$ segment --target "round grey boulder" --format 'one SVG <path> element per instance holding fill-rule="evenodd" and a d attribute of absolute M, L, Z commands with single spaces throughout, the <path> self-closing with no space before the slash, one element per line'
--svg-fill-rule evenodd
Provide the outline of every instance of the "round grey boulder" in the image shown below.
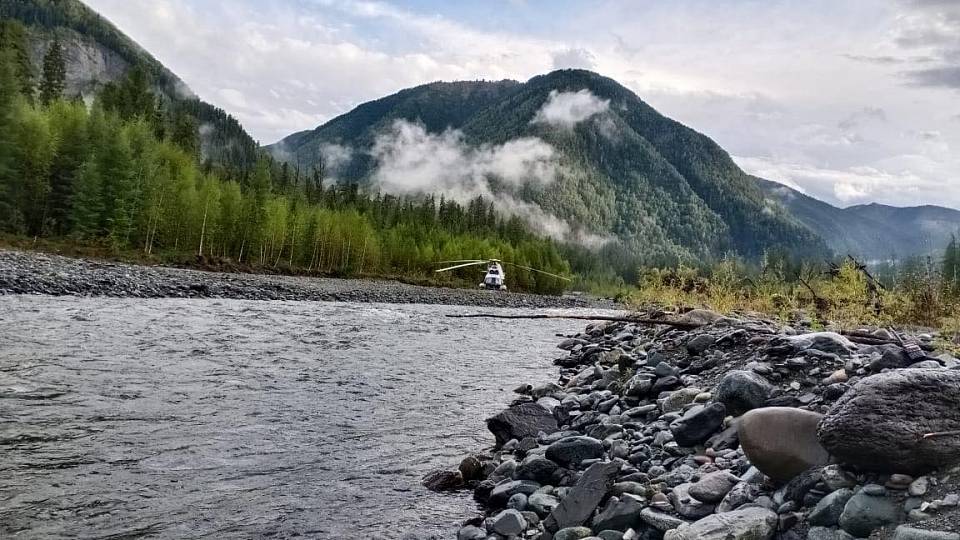
<path fill-rule="evenodd" d="M 738 420 L 738 433 L 741 447 L 752 465 L 769 477 L 781 482 L 787 482 L 802 472 L 814 466 L 828 464 L 829 454 L 821 445 L 817 436 L 817 427 L 822 418 L 820 414 L 805 410 L 787 407 L 769 407 L 749 411 Z"/>
<path fill-rule="evenodd" d="M 562 439 L 548 446 L 546 452 L 546 457 L 550 460 L 563 466 L 576 465 L 587 459 L 595 459 L 603 456 L 604 452 L 603 444 L 598 440 L 590 437 L 580 436 L 575 436 Z"/>

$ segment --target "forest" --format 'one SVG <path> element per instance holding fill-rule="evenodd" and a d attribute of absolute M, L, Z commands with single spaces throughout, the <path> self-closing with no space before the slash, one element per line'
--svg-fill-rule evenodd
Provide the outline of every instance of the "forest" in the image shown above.
<path fill-rule="evenodd" d="M 367 192 L 355 184 L 329 182 L 319 168 L 304 172 L 276 162 L 264 153 L 252 164 L 202 159 L 199 123 L 178 104 L 167 102 L 152 90 L 148 71 L 135 67 L 124 80 L 106 85 L 93 104 L 63 97 L 65 73 L 62 49 L 56 43 L 49 49 L 40 74 L 33 74 L 14 27 L 6 23 L 0 31 L 4 46 L 0 52 L 0 230 L 11 237 L 60 240 L 161 261 L 195 257 L 199 261 L 228 260 L 257 271 L 277 271 L 340 276 L 364 275 L 430 277 L 434 282 L 463 285 L 479 283 L 478 269 L 433 276 L 437 261 L 470 258 L 497 258 L 559 274 L 569 274 L 570 268 L 554 242 L 534 236 L 519 218 L 506 218 L 495 213 L 491 202 L 478 198 L 463 204 L 434 197 L 399 197 Z M 518 270 L 511 273 L 510 288 L 541 293 L 560 293 L 565 282 L 548 276 Z"/>

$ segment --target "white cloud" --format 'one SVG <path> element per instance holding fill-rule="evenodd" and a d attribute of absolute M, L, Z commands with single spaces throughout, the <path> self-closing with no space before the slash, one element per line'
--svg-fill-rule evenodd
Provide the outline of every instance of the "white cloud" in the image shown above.
<path fill-rule="evenodd" d="M 264 144 L 317 125 L 362 103 L 411 86 L 436 80 L 525 79 L 558 67 L 588 67 L 624 83 L 661 112 L 711 136 L 731 154 L 762 160 L 787 171 L 797 166 L 818 170 L 848 171 L 861 166 L 891 177 L 921 181 L 904 201 L 960 205 L 960 184 L 957 179 L 960 132 L 955 81 L 959 45 L 956 2 L 908 0 L 898 2 L 811 0 L 807 2 L 645 2 L 641 10 L 633 3 L 605 0 L 553 9 L 547 22 L 542 10 L 522 3 L 504 4 L 479 16 L 462 3 L 435 4 L 428 13 L 394 3 L 341 0 L 207 0 L 201 3 L 189 0 L 88 0 L 88 4 L 108 17 L 186 81 L 199 96 L 229 111 Z M 832 187 L 796 174 L 796 183 L 830 202 L 842 202 Z M 885 120 L 869 114 L 851 119 L 857 112 L 882 110 Z M 868 197 L 886 197 L 882 190 L 873 190 Z M 790 70 L 783 69 L 783 58 L 790 58 Z M 846 197 L 856 190 L 837 188 Z"/>
<path fill-rule="evenodd" d="M 609 100 L 600 99 L 588 90 L 584 89 L 576 92 L 559 92 L 555 90 L 551 91 L 546 102 L 538 111 L 532 122 L 540 123 L 569 128 L 598 114 L 605 112 L 609 109 Z"/>
<path fill-rule="evenodd" d="M 336 176 L 343 166 L 349 163 L 353 156 L 353 151 L 351 147 L 345 145 L 330 143 L 322 143 L 319 148 L 320 154 L 326 169 L 326 174 Z"/>

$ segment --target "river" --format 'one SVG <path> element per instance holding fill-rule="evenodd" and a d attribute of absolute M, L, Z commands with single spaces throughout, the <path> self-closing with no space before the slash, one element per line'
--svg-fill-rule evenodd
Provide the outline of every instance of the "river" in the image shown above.
<path fill-rule="evenodd" d="M 469 492 L 436 495 L 420 486 L 421 476 L 435 468 L 453 468 L 464 455 L 493 444 L 482 420 L 508 405 L 518 384 L 555 381 L 556 334 L 580 331 L 583 321 L 450 319 L 443 315 L 478 309 L 448 306 L 188 299 L 84 298 L 0 295 L 0 537 L 27 538 L 214 537 L 401 538 L 412 532 L 419 538 L 451 538 L 459 521 L 477 512 Z"/>

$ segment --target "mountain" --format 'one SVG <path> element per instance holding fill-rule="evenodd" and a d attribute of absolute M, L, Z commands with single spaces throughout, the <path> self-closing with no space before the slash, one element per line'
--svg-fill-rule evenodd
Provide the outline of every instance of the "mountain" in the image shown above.
<path fill-rule="evenodd" d="M 5 24 L 16 21 L 25 27 L 27 53 L 35 76 L 40 73 L 44 56 L 55 41 L 59 41 L 64 51 L 66 74 L 65 96 L 90 100 L 107 84 L 121 80 L 135 65 L 146 72 L 158 95 L 163 97 L 164 105 L 171 114 L 183 113 L 193 118 L 199 128 L 202 157 L 211 163 L 233 169 L 250 170 L 260 151 L 258 143 L 242 128 L 238 121 L 221 109 L 199 99 L 184 82 L 115 26 L 78 0 L 12 0 L 0 2 L 0 20 Z"/>
<path fill-rule="evenodd" d="M 372 155 L 378 141 L 400 121 L 418 123 L 432 135 L 455 129 L 462 142 L 474 148 L 506 148 L 511 142 L 536 139 L 552 147 L 557 164 L 556 180 L 546 185 L 528 184 L 513 188 L 495 179 L 490 184 L 592 234 L 613 234 L 619 239 L 616 250 L 634 255 L 627 264 L 718 258 L 733 253 L 755 260 L 771 249 L 815 257 L 829 253 L 824 241 L 777 204 L 772 203 L 755 180 L 738 168 L 723 149 L 706 136 L 662 115 L 616 81 L 585 70 L 560 70 L 520 83 L 516 81 L 431 83 L 364 104 L 311 131 L 297 133 L 268 148 L 279 158 L 306 168 L 323 163 L 323 149 L 334 145 L 349 149 L 349 159 L 336 171 L 340 180 L 373 183 L 379 162 Z M 597 107 L 597 112 L 575 122 L 564 122 L 563 113 L 577 114 L 580 105 Z M 544 121 L 545 106 L 556 100 L 558 122 Z"/>
<path fill-rule="evenodd" d="M 960 211 L 937 206 L 899 207 L 877 204 L 860 205 L 843 208 L 835 207 L 781 184 L 757 178 L 757 182 L 768 196 L 779 203 L 801 222 L 826 240 L 831 249 L 839 254 L 849 254 L 873 261 L 899 257 L 931 255 L 939 256 L 950 240 L 950 235 L 960 233 Z"/>

